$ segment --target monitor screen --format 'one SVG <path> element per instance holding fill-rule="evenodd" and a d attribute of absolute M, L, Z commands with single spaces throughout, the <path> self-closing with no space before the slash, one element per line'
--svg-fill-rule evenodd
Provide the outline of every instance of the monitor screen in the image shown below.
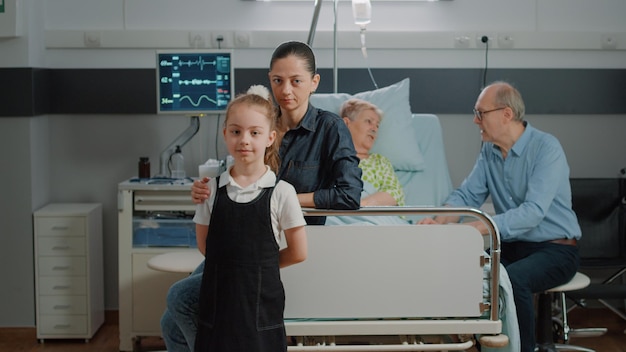
<path fill-rule="evenodd" d="M 234 88 L 234 69 L 232 63 L 232 52 L 221 50 L 178 50 L 174 51 L 157 51 L 157 113 L 162 114 L 173 114 L 200 115 L 214 113 L 223 113 L 231 99 Z"/>

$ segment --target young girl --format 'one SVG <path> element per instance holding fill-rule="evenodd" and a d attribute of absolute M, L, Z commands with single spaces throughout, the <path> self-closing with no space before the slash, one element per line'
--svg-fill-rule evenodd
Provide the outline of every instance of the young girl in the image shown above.
<path fill-rule="evenodd" d="M 247 93 L 236 98 L 227 109 L 223 133 L 229 153 L 234 157 L 234 164 L 218 178 L 210 180 L 211 197 L 198 207 L 194 218 L 198 246 L 205 256 L 205 262 L 201 285 L 195 351 L 228 352 L 287 351 L 283 315 L 285 298 L 279 269 L 302 261 L 307 257 L 305 222 L 295 190 L 288 182 L 278 181 L 274 172 L 278 167 L 276 114 L 267 89 L 261 86 L 253 86 Z M 286 247 L 279 251 L 280 233 L 284 232 Z"/>

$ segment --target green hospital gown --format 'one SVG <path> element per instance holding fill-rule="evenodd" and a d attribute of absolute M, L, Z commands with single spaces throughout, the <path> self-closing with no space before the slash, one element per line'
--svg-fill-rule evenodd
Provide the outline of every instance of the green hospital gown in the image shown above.
<path fill-rule="evenodd" d="M 368 182 L 375 187 L 376 190 L 380 192 L 388 192 L 396 201 L 398 206 L 402 206 L 405 205 L 405 196 L 401 185 L 395 173 L 392 165 L 389 159 L 379 154 L 373 153 L 368 158 L 360 160 L 359 166 L 363 172 L 362 177 L 363 181 Z"/>

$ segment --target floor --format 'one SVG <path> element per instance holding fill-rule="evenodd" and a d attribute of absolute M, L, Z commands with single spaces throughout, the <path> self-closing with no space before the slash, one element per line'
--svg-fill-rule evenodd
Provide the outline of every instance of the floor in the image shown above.
<path fill-rule="evenodd" d="M 118 317 L 117 311 L 107 311 L 105 315 L 105 323 L 89 341 L 85 342 L 84 340 L 52 339 L 45 340 L 43 343 L 37 340 L 35 328 L 0 328 L 0 352 L 38 352 L 42 351 L 49 352 L 119 352 L 119 340 Z M 142 352 L 164 350 L 164 344 L 160 338 L 151 337 L 143 339 L 142 344 L 135 352 Z"/>
<path fill-rule="evenodd" d="M 41 351 L 52 352 L 117 352 L 119 342 L 117 318 L 117 312 L 107 312 L 106 322 L 94 337 L 87 342 L 80 340 L 45 340 L 43 344 L 37 340 L 35 328 L 0 328 L 0 352 L 37 352 Z M 600 337 L 574 337 L 569 341 L 573 345 L 578 345 L 594 349 L 599 352 L 626 352 L 626 322 L 622 319 L 607 309 L 601 308 L 575 309 L 569 313 L 571 328 L 584 327 L 608 327 L 608 333 Z M 145 338 L 135 352 L 141 352 L 163 350 L 164 346 L 160 338 Z M 477 351 L 473 347 L 470 351 Z"/>
<path fill-rule="evenodd" d="M 573 345 L 577 345 L 593 349 L 599 352 L 626 352 L 626 321 L 609 310 L 605 308 L 601 308 L 587 309 L 578 308 L 571 311 L 569 315 L 571 328 L 596 327 L 604 327 L 608 328 L 608 332 L 604 336 L 591 338 L 587 337 L 573 337 L 569 343 Z"/>

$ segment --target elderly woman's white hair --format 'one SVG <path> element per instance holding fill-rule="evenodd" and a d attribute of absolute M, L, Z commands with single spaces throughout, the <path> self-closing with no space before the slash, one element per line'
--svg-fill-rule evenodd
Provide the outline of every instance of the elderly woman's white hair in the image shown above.
<path fill-rule="evenodd" d="M 350 121 L 354 121 L 357 116 L 364 110 L 372 110 L 379 116 L 381 121 L 382 121 L 384 115 L 382 110 L 372 103 L 362 99 L 355 98 L 351 98 L 343 103 L 340 110 L 340 117 L 347 117 Z"/>

